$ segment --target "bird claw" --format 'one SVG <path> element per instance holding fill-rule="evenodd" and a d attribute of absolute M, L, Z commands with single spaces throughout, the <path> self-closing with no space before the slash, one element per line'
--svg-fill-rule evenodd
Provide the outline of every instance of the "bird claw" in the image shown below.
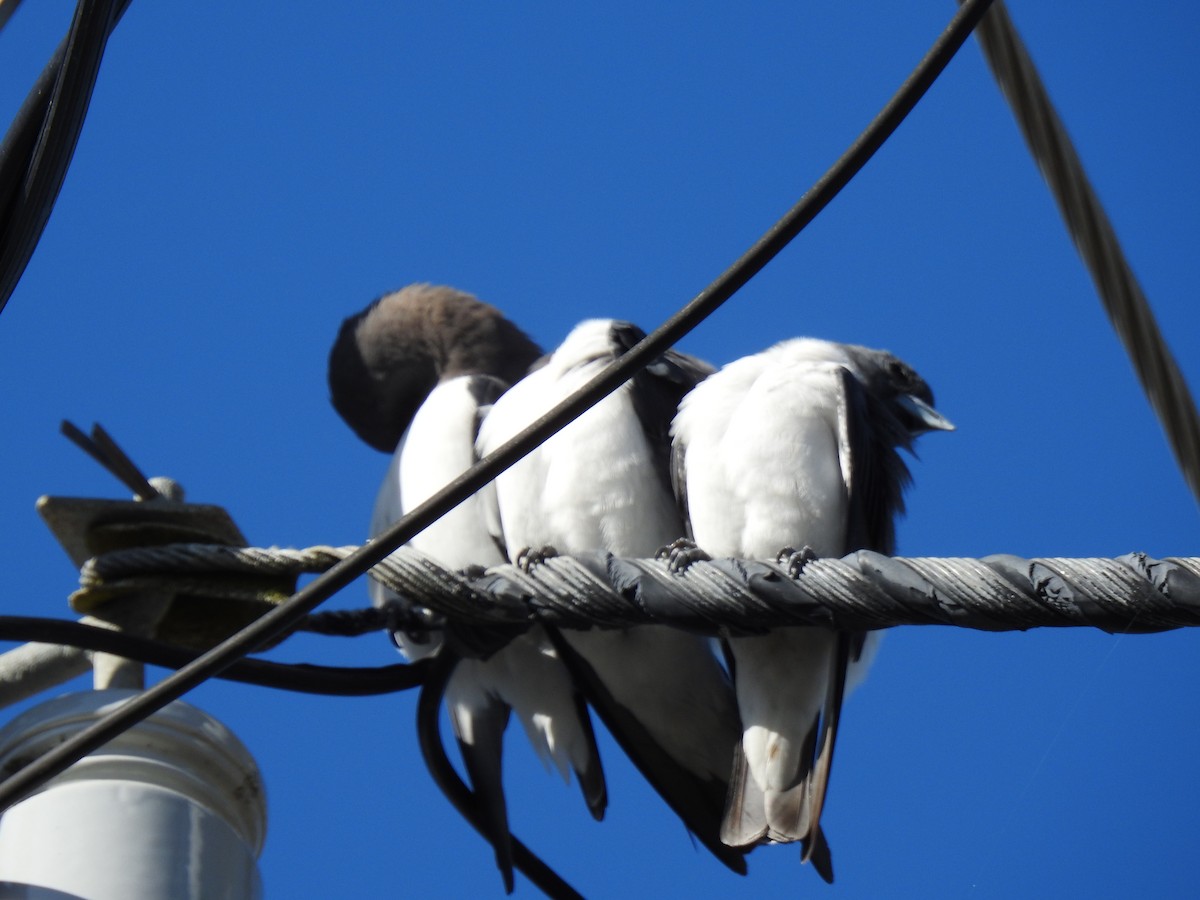
<path fill-rule="evenodd" d="M 669 571 L 675 574 L 683 572 L 695 562 L 712 560 L 710 556 L 698 547 L 694 541 L 681 537 L 670 544 L 659 549 L 656 554 L 656 559 L 667 561 Z"/>
<path fill-rule="evenodd" d="M 789 576 L 793 579 L 799 578 L 807 564 L 819 558 L 813 549 L 807 545 L 799 550 L 791 547 L 785 547 L 777 554 L 776 561 L 777 565 L 786 566 Z"/>
<path fill-rule="evenodd" d="M 544 545 L 539 547 L 526 547 L 518 552 L 514 564 L 525 573 L 529 573 L 534 566 L 542 564 L 548 559 L 560 555 L 554 546 Z"/>

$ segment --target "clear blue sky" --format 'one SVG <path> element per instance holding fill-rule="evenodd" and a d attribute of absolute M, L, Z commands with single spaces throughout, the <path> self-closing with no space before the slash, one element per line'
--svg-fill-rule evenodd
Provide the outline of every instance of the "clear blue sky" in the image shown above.
<path fill-rule="evenodd" d="M 123 489 L 56 433 L 59 419 L 104 423 L 149 473 L 175 476 L 196 501 L 224 504 L 256 545 L 356 544 L 387 460 L 359 443 L 328 406 L 324 360 L 339 321 L 379 294 L 418 279 L 453 284 L 499 306 L 547 347 L 585 316 L 619 316 L 651 328 L 702 288 L 802 194 L 884 102 L 954 12 L 950 0 L 919 4 L 513 4 L 135 3 L 112 38 L 72 169 L 41 245 L 0 322 L 4 611 L 63 616 L 76 573 L 33 511 L 37 495 L 122 496 Z M 889 144 L 814 226 L 683 346 L 720 364 L 799 333 L 890 348 L 920 370 L 959 431 L 923 438 L 899 545 L 905 555 L 1197 555 L 1197 512 L 1002 99 L 972 41 Z M 1117 637 L 1077 630 L 1003 635 L 916 627 L 889 634 L 871 678 L 848 703 L 826 818 L 838 879 L 827 889 L 789 847 L 758 849 L 743 880 L 704 857 L 604 736 L 611 805 L 606 822 L 592 823 L 574 790 L 543 771 L 515 731 L 506 757 L 513 829 L 587 896 L 763 897 L 774 891 L 854 897 L 1191 896 L 1200 813 L 1200 724 L 1194 703 L 1200 660 L 1194 633 Z M 258 759 L 268 784 L 271 826 L 261 866 L 270 898 L 498 895 L 491 853 L 430 786 L 413 741 L 414 696 L 329 700 L 211 684 L 190 699 L 232 727 Z M 1160 2 L 1014 3 L 1012 10 L 1190 381 L 1200 386 L 1198 116 L 1200 20 L 1193 8 Z M 7 122 L 67 25 L 69 4 L 25 2 L 0 36 L 0 119 Z M 395 661 L 383 637 L 346 642 L 299 639 L 272 653 L 278 659 L 373 665 Z M 334 600 L 337 607 L 366 603 L 361 582 Z"/>

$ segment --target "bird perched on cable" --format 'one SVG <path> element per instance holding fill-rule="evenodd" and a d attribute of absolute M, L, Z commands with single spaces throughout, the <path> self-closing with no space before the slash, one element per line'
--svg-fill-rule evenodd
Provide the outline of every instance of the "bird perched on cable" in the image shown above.
<path fill-rule="evenodd" d="M 670 421 L 682 395 L 712 370 L 706 363 L 669 351 L 495 479 L 492 495 L 495 531 L 514 560 L 536 561 L 541 555 L 605 550 L 622 557 L 648 557 L 683 532 L 669 481 Z M 721 844 L 719 830 L 733 751 L 740 731 L 731 685 L 705 639 L 664 626 L 644 626 L 623 630 L 563 631 L 555 636 L 560 651 L 594 708 L 639 769 L 699 840 L 733 871 L 745 872 L 744 852 Z M 645 336 L 631 323 L 597 319 L 581 322 L 547 360 L 498 399 L 481 427 L 478 443 L 480 454 L 489 453 L 587 382 Z"/>
<path fill-rule="evenodd" d="M 761 353 L 732 362 L 693 389 L 682 402 L 673 424 L 673 478 L 696 548 L 714 557 L 775 558 L 783 550 L 796 565 L 815 555 L 840 557 L 859 548 L 893 553 L 895 516 L 903 510 L 902 492 L 910 477 L 898 449 L 911 449 L 914 439 L 924 431 L 954 428 L 934 409 L 931 388 L 907 365 L 889 353 L 853 345 L 804 338 L 785 341 Z M 765 842 L 802 841 L 804 856 L 827 881 L 832 881 L 832 864 L 820 823 L 848 667 L 862 652 L 864 637 L 818 628 L 781 628 L 763 635 L 726 638 L 742 725 L 721 838 L 731 846 L 746 847 Z"/>
<path fill-rule="evenodd" d="M 474 464 L 478 426 L 492 403 L 540 357 L 541 349 L 494 308 L 453 288 L 416 284 L 382 297 L 343 323 L 329 358 L 329 380 L 333 405 L 357 434 L 371 446 L 394 455 L 378 495 L 370 525 L 374 537 Z M 566 777 L 574 769 L 591 815 L 602 819 L 607 792 L 585 703 L 541 630 L 535 628 L 484 659 L 460 659 L 446 687 L 446 701 L 471 782 L 483 805 L 490 836 L 508 891 L 512 891 L 512 862 L 501 774 L 502 734 L 513 709 L 539 755 Z M 410 544 L 451 569 L 500 564 L 507 561 L 486 527 L 479 496 L 474 495 L 413 538 Z M 437 633 L 397 633 L 394 640 L 411 660 L 438 652 L 442 643 Z M 394 593 L 373 580 L 369 590 L 377 606 L 397 598 Z"/>

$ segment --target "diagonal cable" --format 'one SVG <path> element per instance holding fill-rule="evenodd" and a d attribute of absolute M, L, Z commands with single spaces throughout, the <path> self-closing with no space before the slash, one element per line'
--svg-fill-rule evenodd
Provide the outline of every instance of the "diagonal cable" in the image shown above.
<path fill-rule="evenodd" d="M 392 525 L 388 530 L 297 592 L 289 600 L 189 664 L 8 777 L 0 786 L 0 809 L 6 808 L 92 751 L 293 626 L 310 611 L 483 486 L 617 388 L 712 313 L 770 261 L 831 201 L 895 130 L 957 52 L 992 1 L 966 0 L 920 63 L 870 125 L 792 209 L 722 275 L 682 309 L 578 391 Z"/>
<path fill-rule="evenodd" d="M 1200 417 L 1186 382 L 1159 329 L 1146 298 L 1124 254 L 1111 223 L 1087 177 L 1081 161 L 1047 93 L 1034 64 L 1002 2 L 997 2 L 976 31 L 983 52 L 1060 210 L 1072 238 L 1092 278 L 1103 305 L 1132 362 L 1139 381 L 1163 427 L 1171 449 L 1194 496 L 1200 501 Z"/>
<path fill-rule="evenodd" d="M 63 183 L 81 132 L 108 37 L 131 0 L 79 0 L 70 30 L 39 77 L 0 144 L 0 312 L 4 308 L 21 277 L 46 226 Z"/>
<path fill-rule="evenodd" d="M 15 11 L 20 4 L 20 0 L 0 0 L 0 29 L 4 28 Z"/>

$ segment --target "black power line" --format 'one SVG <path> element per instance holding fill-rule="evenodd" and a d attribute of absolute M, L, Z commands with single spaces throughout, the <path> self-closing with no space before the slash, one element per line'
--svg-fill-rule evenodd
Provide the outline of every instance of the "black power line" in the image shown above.
<path fill-rule="evenodd" d="M 0 809 L 7 808 L 87 754 L 296 625 L 308 613 L 491 480 L 617 388 L 691 330 L 741 288 L 813 220 L 885 142 L 937 78 L 987 10 L 992 0 L 967 0 L 894 96 L 851 146 L 783 218 L 705 290 L 584 387 L 405 516 L 373 541 L 297 592 L 289 600 L 173 674 L 14 773 L 0 785 Z"/>
<path fill-rule="evenodd" d="M 242 659 L 215 677 L 237 682 L 303 693 L 346 696 L 365 696 L 396 692 L 413 688 L 423 683 L 428 666 L 424 661 L 375 667 L 336 667 L 306 664 L 289 664 L 257 659 Z M 127 659 L 171 669 L 179 669 L 191 663 L 202 652 L 93 625 L 50 618 L 15 616 L 0 616 L 0 640 L 54 644 L 120 656 Z"/>
<path fill-rule="evenodd" d="M 0 312 L 4 308 L 21 277 L 46 226 L 63 183 L 81 131 L 109 35 L 129 5 L 130 0 L 79 0 L 71 28 L 38 78 L 0 145 Z"/>

